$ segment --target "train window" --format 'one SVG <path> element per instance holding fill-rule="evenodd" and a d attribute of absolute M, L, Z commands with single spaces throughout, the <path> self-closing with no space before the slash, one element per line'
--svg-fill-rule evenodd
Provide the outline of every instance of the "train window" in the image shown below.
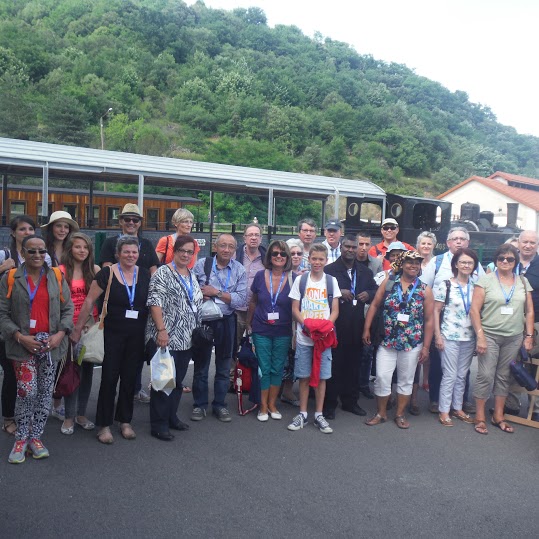
<path fill-rule="evenodd" d="M 53 213 L 54 209 L 54 204 L 52 203 L 48 203 L 48 211 L 47 215 L 49 216 Z M 42 202 L 38 202 L 37 206 L 37 210 L 38 216 L 41 216 L 42 214 Z"/>
<path fill-rule="evenodd" d="M 390 211 L 392 218 L 396 218 L 400 217 L 403 211 L 403 206 L 399 203 L 394 203 L 391 207 Z"/>
<path fill-rule="evenodd" d="M 70 214 L 74 220 L 78 220 L 79 217 L 78 204 L 64 204 L 63 207 L 63 211 L 64 211 Z"/>
<path fill-rule="evenodd" d="M 413 228 L 421 230 L 435 231 L 439 229 L 442 221 L 442 211 L 440 206 L 434 203 L 419 203 L 414 206 L 413 213 Z"/>
<path fill-rule="evenodd" d="M 11 201 L 10 204 L 10 219 L 17 216 L 26 214 L 26 202 L 24 201 Z"/>
<path fill-rule="evenodd" d="M 349 215 L 353 217 L 357 215 L 359 211 L 359 207 L 357 203 L 354 202 L 349 205 L 348 210 Z"/>
<path fill-rule="evenodd" d="M 370 223 L 372 222 L 381 223 L 382 210 L 380 206 L 376 204 L 372 203 L 362 203 L 361 206 L 360 220 L 363 222 Z"/>
<path fill-rule="evenodd" d="M 146 209 L 146 219 L 145 224 L 146 228 L 153 228 L 158 229 L 159 209 L 151 208 L 153 209 Z"/>
<path fill-rule="evenodd" d="M 100 206 L 93 205 L 93 213 L 92 226 L 99 226 L 100 216 Z M 89 205 L 85 205 L 86 226 L 90 226 L 89 219 Z"/>
<path fill-rule="evenodd" d="M 167 229 L 171 229 L 175 228 L 172 223 L 172 217 L 177 210 L 173 209 L 166 209 L 165 212 L 165 218 L 166 222 L 165 227 Z"/>
<path fill-rule="evenodd" d="M 118 207 L 113 207 L 109 206 L 108 208 L 107 206 L 107 227 L 115 226 L 118 225 L 118 216 L 120 212 L 120 208 Z"/>

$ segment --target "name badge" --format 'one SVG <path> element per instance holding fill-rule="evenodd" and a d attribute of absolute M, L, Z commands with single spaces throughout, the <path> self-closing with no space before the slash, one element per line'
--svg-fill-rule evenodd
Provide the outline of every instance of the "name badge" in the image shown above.
<path fill-rule="evenodd" d="M 409 320 L 409 316 L 408 314 L 400 313 L 397 316 L 397 321 L 407 323 Z"/>
<path fill-rule="evenodd" d="M 513 315 L 513 307 L 503 306 L 501 308 L 501 315 Z"/>
<path fill-rule="evenodd" d="M 216 304 L 223 304 L 224 306 L 225 302 L 222 299 L 215 297 L 214 299 Z"/>
<path fill-rule="evenodd" d="M 357 306 L 357 299 L 353 299 L 352 304 L 354 305 L 352 306 Z"/>
<path fill-rule="evenodd" d="M 268 313 L 268 320 L 279 320 L 279 313 L 277 312 L 271 312 L 273 313 Z"/>
<path fill-rule="evenodd" d="M 30 319 L 30 323 L 29 326 L 31 329 L 36 328 L 37 321 L 34 319 Z"/>
<path fill-rule="evenodd" d="M 138 316 L 139 312 L 135 310 L 126 310 L 126 312 L 125 317 L 131 319 L 138 319 Z"/>

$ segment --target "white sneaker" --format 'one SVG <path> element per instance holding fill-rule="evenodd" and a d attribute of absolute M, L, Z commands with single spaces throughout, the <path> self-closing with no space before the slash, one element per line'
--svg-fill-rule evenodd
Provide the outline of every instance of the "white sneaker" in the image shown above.
<path fill-rule="evenodd" d="M 333 430 L 329 425 L 327 421 L 324 417 L 323 415 L 319 415 L 314 421 L 314 425 L 319 428 L 319 430 L 323 433 L 331 433 L 334 431 Z"/>
<path fill-rule="evenodd" d="M 298 415 L 294 417 L 292 423 L 288 425 L 287 429 L 291 431 L 296 431 L 302 429 L 308 422 L 308 420 L 304 418 L 303 414 L 299 413 Z"/>
<path fill-rule="evenodd" d="M 51 409 L 50 415 L 55 418 L 61 421 L 65 421 L 65 409 L 63 405 L 61 405 L 61 406 L 57 408 L 53 407 Z"/>

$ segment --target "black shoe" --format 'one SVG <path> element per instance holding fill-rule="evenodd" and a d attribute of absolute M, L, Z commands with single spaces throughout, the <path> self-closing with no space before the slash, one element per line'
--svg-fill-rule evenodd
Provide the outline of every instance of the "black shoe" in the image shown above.
<path fill-rule="evenodd" d="M 174 424 L 170 424 L 169 427 L 169 428 L 180 431 L 186 431 L 190 429 L 190 426 L 187 424 L 179 420 Z"/>
<path fill-rule="evenodd" d="M 539 412 L 534 412 L 533 414 L 532 412 L 532 417 L 530 418 L 534 421 L 539 422 Z"/>
<path fill-rule="evenodd" d="M 334 420 L 335 418 L 335 409 L 324 409 L 322 413 L 325 419 L 326 418 L 328 420 Z"/>
<path fill-rule="evenodd" d="M 174 439 L 174 435 L 173 435 L 169 432 L 161 432 L 151 431 L 151 436 L 163 441 L 171 441 Z"/>
<path fill-rule="evenodd" d="M 350 412 L 356 415 L 361 416 L 366 416 L 366 411 L 361 408 L 357 403 L 354 404 L 349 406 L 343 405 L 342 406 L 342 410 L 345 411 Z"/>
<path fill-rule="evenodd" d="M 360 387 L 359 390 L 361 394 L 368 399 L 373 399 L 376 397 L 375 396 L 370 389 L 369 385 L 364 387 Z"/>

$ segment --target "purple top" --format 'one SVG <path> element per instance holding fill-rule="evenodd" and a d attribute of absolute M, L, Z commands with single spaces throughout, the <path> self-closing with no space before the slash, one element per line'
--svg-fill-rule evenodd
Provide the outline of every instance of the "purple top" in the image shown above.
<path fill-rule="evenodd" d="M 290 336 L 292 333 L 292 301 L 288 296 L 290 292 L 290 286 L 287 273 L 285 276 L 277 300 L 274 311 L 272 309 L 272 305 L 270 293 L 266 285 L 264 272 L 267 270 L 260 270 L 255 276 L 251 288 L 252 293 L 257 295 L 257 302 L 252 322 L 252 332 L 258 334 L 271 337 Z M 274 312 L 280 314 L 278 320 L 268 321 L 268 314 Z M 277 286 L 273 291 L 274 298 L 277 292 Z M 292 282 L 296 276 L 293 274 Z"/>

